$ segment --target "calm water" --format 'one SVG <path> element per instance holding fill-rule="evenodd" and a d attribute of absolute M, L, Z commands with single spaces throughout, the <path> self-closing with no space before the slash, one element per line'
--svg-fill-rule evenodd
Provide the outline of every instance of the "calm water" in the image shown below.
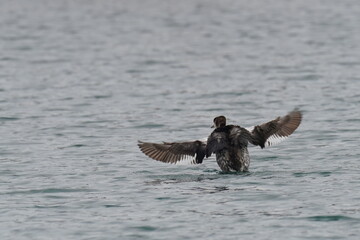
<path fill-rule="evenodd" d="M 360 130 L 360 1 L 305 1 L 301 0 L 237 1 L 196 0 L 174 1 L 108 1 L 95 0 L 89 1 L 1 0 L 0 8 L 0 239 L 298 239 L 358 239 L 360 232 L 360 161 L 359 138 Z M 286 113 L 296 107 L 304 111 L 304 121 L 294 135 L 280 145 L 267 149 L 249 148 L 252 160 L 249 174 L 222 174 L 213 158 L 198 166 L 173 166 L 153 161 L 142 154 L 135 145 L 138 139 L 146 141 L 180 141 L 206 137 L 211 131 L 212 118 L 223 113 L 232 122 L 246 127 L 265 122 Z"/>

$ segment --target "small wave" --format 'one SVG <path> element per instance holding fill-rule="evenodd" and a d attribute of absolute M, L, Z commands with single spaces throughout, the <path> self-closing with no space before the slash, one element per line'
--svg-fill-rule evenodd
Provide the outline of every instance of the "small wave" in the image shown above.
<path fill-rule="evenodd" d="M 144 124 L 142 125 L 134 126 L 134 128 L 160 128 L 166 126 L 162 124 Z"/>
<path fill-rule="evenodd" d="M 0 117 L 0 121 L 15 121 L 20 119 L 21 118 L 13 117 Z"/>
<path fill-rule="evenodd" d="M 341 215 L 318 215 L 320 216 L 315 216 L 307 217 L 308 220 L 315 221 L 329 222 L 330 221 L 336 221 L 353 220 L 359 220 L 357 219 Z"/>
<path fill-rule="evenodd" d="M 65 188 L 46 188 L 44 189 L 36 189 L 21 191 L 13 191 L 5 193 L 4 194 L 14 195 L 17 194 L 30 194 L 47 193 L 61 193 L 78 192 L 89 192 L 93 190 L 83 188 L 79 189 Z"/>
<path fill-rule="evenodd" d="M 157 229 L 156 227 L 148 226 L 139 226 L 137 227 L 133 227 L 134 229 L 147 232 L 152 231 L 158 230 Z"/>
<path fill-rule="evenodd" d="M 318 172 L 297 172 L 293 173 L 293 176 L 298 177 L 302 177 L 310 175 L 318 175 L 326 177 L 330 176 L 333 173 L 329 171 L 320 171 Z"/>

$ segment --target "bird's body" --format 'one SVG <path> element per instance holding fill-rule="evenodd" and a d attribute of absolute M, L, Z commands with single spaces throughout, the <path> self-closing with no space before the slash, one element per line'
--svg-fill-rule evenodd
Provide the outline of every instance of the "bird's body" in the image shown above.
<path fill-rule="evenodd" d="M 248 171 L 250 163 L 250 159 L 247 147 L 249 143 L 260 146 L 262 148 L 275 144 L 283 140 L 294 132 L 301 123 L 302 115 L 299 111 L 294 111 L 283 117 L 279 117 L 269 122 L 253 127 L 249 129 L 243 128 L 237 125 L 226 125 L 226 118 L 223 116 L 216 117 L 214 120 L 214 130 L 204 142 L 199 140 L 186 142 L 166 142 L 160 144 L 145 142 L 139 142 L 140 150 L 148 156 L 156 160 L 169 163 L 177 163 L 181 162 L 189 157 L 195 157 L 189 162 L 193 164 L 198 164 L 202 163 L 204 158 L 208 158 L 215 152 L 217 162 L 221 170 L 225 172 L 234 171 L 242 172 L 243 171 Z"/>
<path fill-rule="evenodd" d="M 249 154 L 247 149 L 249 140 L 251 139 L 251 135 L 249 131 L 239 126 L 233 125 L 227 125 L 223 126 L 216 126 L 216 129 L 212 132 L 208 138 L 206 148 L 206 157 L 208 157 L 213 153 L 215 153 L 217 162 L 221 170 L 226 172 L 231 171 L 247 171 L 249 167 L 250 163 L 250 159 Z M 215 123 L 216 117 L 214 121 Z"/>

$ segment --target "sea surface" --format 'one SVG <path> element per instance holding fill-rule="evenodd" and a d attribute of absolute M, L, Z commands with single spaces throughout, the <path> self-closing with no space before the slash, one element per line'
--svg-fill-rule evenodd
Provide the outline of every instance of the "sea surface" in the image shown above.
<path fill-rule="evenodd" d="M 360 239 L 360 2 L 356 0 L 238 0 L 148 0 L 58 0 L 0 0 L 0 239 L 151 239 L 155 240 L 166 239 L 278 239 Z M 250 146 L 251 164 L 249 173 L 222 174 L 213 156 L 200 165 L 177 166 L 151 160 L 138 150 L 137 141 L 183 141 L 208 137 L 214 116 L 225 115 L 230 123 L 248 127 L 267 122 L 296 108 L 304 113 L 303 122 L 295 133 L 281 144 L 264 149 Z"/>

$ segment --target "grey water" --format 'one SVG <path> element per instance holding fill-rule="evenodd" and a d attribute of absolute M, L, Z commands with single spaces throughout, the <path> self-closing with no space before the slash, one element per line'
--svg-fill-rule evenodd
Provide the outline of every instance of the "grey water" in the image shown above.
<path fill-rule="evenodd" d="M 43 0 L 0 0 L 0 239 L 358 239 L 360 232 L 360 26 L 360 1 L 316 0 L 312 1 L 294 0 L 223 0 L 154 0 L 150 1 L 100 0 L 51 1 Z M 271 120 L 294 109 L 301 109 L 305 117 L 298 130 L 283 143 L 264 149 L 250 147 L 251 164 L 249 173 L 223 174 L 212 157 L 199 165 L 176 166 L 154 161 L 142 154 L 137 147 L 137 140 L 157 142 L 191 140 L 208 136 L 213 117 L 224 114 L 230 123 L 248 127 Z"/>

